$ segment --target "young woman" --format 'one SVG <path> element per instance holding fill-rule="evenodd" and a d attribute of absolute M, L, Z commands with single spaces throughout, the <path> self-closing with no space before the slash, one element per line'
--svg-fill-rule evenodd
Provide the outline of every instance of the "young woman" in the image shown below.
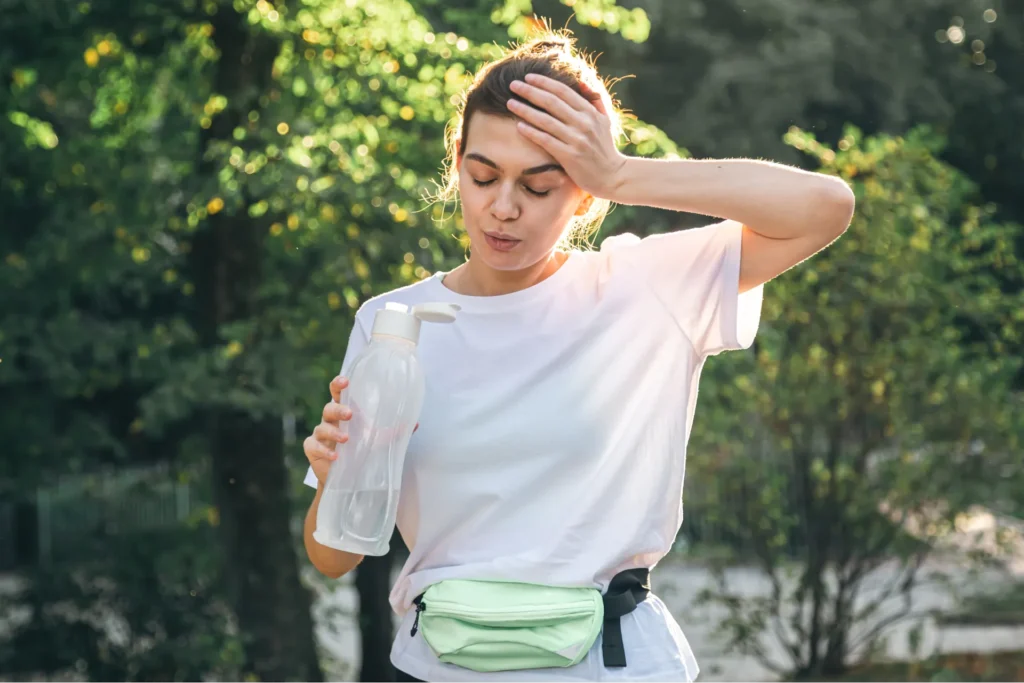
<path fill-rule="evenodd" d="M 387 303 L 451 302 L 462 306 L 456 324 L 428 326 L 419 344 L 428 395 L 406 459 L 397 525 L 411 552 L 390 597 L 402 621 L 390 657 L 404 680 L 501 681 L 693 680 L 699 670 L 685 638 L 664 604 L 648 590 L 647 572 L 670 550 L 681 523 L 685 457 L 702 365 L 710 355 L 751 345 L 758 325 L 763 284 L 827 246 L 846 230 L 854 209 L 854 195 L 840 179 L 755 160 L 657 160 L 627 157 L 617 150 L 621 118 L 602 80 L 563 33 L 519 46 L 478 73 L 449 137 L 446 196 L 458 196 L 471 245 L 469 260 L 457 268 L 372 299 L 358 310 L 341 374 L 367 342 L 375 312 Z M 603 627 L 590 645 L 567 665 L 539 668 L 510 656 L 508 668 L 460 665 L 456 656 L 442 659 L 418 628 L 426 589 L 456 579 L 595 589 L 604 602 Z M 338 577 L 354 568 L 363 558 L 319 545 L 312 537 L 320 495 L 337 443 L 347 440 L 337 425 L 352 413 L 339 399 L 347 380 L 342 375 L 331 382 L 332 399 L 304 449 L 311 465 L 305 482 L 317 490 L 305 524 L 305 545 L 312 563 L 327 576 Z M 569 238 L 592 235 L 612 202 L 683 211 L 724 219 L 706 227 L 639 238 L 627 235 L 607 239 L 599 251 L 563 249 Z M 469 635 L 488 638 L 493 628 Z"/>

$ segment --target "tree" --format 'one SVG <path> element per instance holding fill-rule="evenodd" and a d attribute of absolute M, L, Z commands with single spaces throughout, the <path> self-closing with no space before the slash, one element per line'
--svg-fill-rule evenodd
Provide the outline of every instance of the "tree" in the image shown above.
<path fill-rule="evenodd" d="M 915 0 L 903 3 L 796 0 L 768 0 L 764 2 L 640 0 L 637 4 L 652 18 L 651 38 L 640 44 L 610 43 L 600 33 L 586 33 L 588 39 L 607 42 L 609 60 L 637 78 L 627 81 L 628 95 L 648 120 L 662 127 L 671 137 L 701 156 L 762 155 L 795 163 L 804 161 L 780 139 L 788 126 L 796 124 L 834 145 L 849 122 L 868 132 L 898 134 L 918 123 L 930 123 L 953 138 L 944 150 L 993 193 L 987 199 L 1015 205 L 1015 194 L 1005 192 L 1005 184 L 1020 160 L 1007 150 L 1017 148 L 1014 128 L 1000 125 L 1001 117 L 1014 115 L 1022 85 L 1020 73 L 1009 66 L 1020 61 L 1024 21 L 1005 1 Z M 655 93 L 642 87 L 649 81 L 661 84 Z"/>
<path fill-rule="evenodd" d="M 458 95 L 479 63 L 496 55 L 498 46 L 434 31 L 411 4 L 386 0 L 281 2 L 209 0 L 130 3 L 96 0 L 89 3 L 7 3 L 0 33 L 0 71 L 5 79 L 0 125 L 0 197 L 9 229 L 0 234 L 1 338 L 5 346 L 0 391 L 5 407 L 0 427 L 13 457 L 4 460 L 2 476 L 9 490 L 30 491 L 65 474 L 164 461 L 209 490 L 210 505 L 194 538 L 168 535 L 169 549 L 212 571 L 212 584 L 183 572 L 164 578 L 176 587 L 153 594 L 127 569 L 150 566 L 130 546 L 102 537 L 92 551 L 108 562 L 81 561 L 34 573 L 10 609 L 32 604 L 31 618 L 10 636 L 20 649 L 4 651 L 3 668 L 29 674 L 48 669 L 45 649 L 24 647 L 43 636 L 74 645 L 60 663 L 83 662 L 88 677 L 183 677 L 203 660 L 169 630 L 156 629 L 124 651 L 118 668 L 98 656 L 105 631 L 81 629 L 83 615 L 109 601 L 120 610 L 157 600 L 148 618 L 174 615 L 180 597 L 196 591 L 211 602 L 194 628 L 232 636 L 214 650 L 242 653 L 222 661 L 224 677 L 319 679 L 307 592 L 300 581 L 289 489 L 305 470 L 299 452 L 286 453 L 282 417 L 297 414 L 301 431 L 310 429 L 326 396 L 324 386 L 339 366 L 355 309 L 368 297 L 454 264 L 461 252 L 458 220 L 439 226 L 443 207 L 422 205 L 444 156 L 443 133 Z M 493 3 L 503 35 L 525 31 L 533 24 L 510 3 Z M 638 122 L 633 150 L 674 150 L 664 135 Z M 78 606 L 69 613 L 53 608 L 70 600 Z"/>
<path fill-rule="evenodd" d="M 971 504 L 1003 500 L 1019 487 L 1024 470 L 1017 454 L 1022 434 L 1021 399 L 1010 386 L 1021 361 L 1006 351 L 1019 342 L 1022 295 L 1006 297 L 1000 290 L 1001 275 L 1021 268 L 1013 250 L 1022 228 L 993 219 L 994 207 L 977 203 L 977 185 L 937 158 L 940 139 L 923 128 L 902 137 L 864 137 L 851 127 L 834 151 L 804 132 L 792 131 L 786 141 L 854 185 L 859 205 L 851 228 L 834 246 L 768 285 L 756 351 L 711 362 L 691 445 L 690 491 L 702 491 L 689 502 L 688 513 L 710 516 L 730 531 L 771 584 L 770 595 L 753 599 L 733 591 L 722 573 L 717 587 L 702 597 L 728 609 L 721 629 L 731 644 L 785 675 L 814 679 L 842 673 L 854 654 L 864 654 L 891 623 L 914 615 L 911 597 L 924 562 Z M 770 660 L 764 638 L 776 637 L 788 656 L 786 663 Z M 987 334 L 980 338 L 964 334 L 965 320 Z M 880 576 L 890 577 L 883 587 L 868 588 Z"/>

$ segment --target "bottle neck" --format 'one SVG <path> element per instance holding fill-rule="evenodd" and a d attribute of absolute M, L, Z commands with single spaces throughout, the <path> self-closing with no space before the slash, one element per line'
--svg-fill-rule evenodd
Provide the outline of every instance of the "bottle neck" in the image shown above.
<path fill-rule="evenodd" d="M 413 315 L 400 311 L 388 309 L 381 309 L 376 312 L 373 325 L 371 331 L 371 335 L 386 335 L 408 340 L 415 344 L 419 338 L 421 321 Z"/>
<path fill-rule="evenodd" d="M 371 341 L 385 343 L 407 346 L 414 348 L 417 346 L 417 342 L 409 339 L 403 336 L 378 332 L 371 334 Z"/>

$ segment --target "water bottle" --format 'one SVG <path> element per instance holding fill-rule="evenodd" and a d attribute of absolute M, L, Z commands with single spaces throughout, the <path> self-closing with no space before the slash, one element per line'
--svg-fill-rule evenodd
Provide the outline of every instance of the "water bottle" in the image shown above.
<path fill-rule="evenodd" d="M 387 554 L 396 519 L 405 453 L 421 412 L 425 391 L 424 379 L 417 356 L 421 322 L 451 323 L 459 306 L 443 303 L 424 303 L 411 307 L 397 303 L 388 303 L 375 314 L 370 342 L 352 362 L 348 373 L 349 385 L 341 395 L 341 403 L 348 405 L 352 412 L 351 421 L 339 423 L 349 434 L 348 442 L 336 445 L 337 458 L 330 466 L 319 504 L 314 539 L 322 545 L 356 554 L 379 556 Z"/>

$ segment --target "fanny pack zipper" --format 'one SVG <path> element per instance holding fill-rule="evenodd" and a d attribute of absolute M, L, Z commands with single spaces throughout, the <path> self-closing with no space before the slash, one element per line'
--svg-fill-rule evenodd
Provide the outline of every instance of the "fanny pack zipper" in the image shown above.
<path fill-rule="evenodd" d="M 410 634 L 411 636 L 415 636 L 418 630 L 418 627 L 420 615 L 426 608 L 426 603 L 420 600 L 416 607 L 416 612 L 413 626 L 412 626 Z"/>

